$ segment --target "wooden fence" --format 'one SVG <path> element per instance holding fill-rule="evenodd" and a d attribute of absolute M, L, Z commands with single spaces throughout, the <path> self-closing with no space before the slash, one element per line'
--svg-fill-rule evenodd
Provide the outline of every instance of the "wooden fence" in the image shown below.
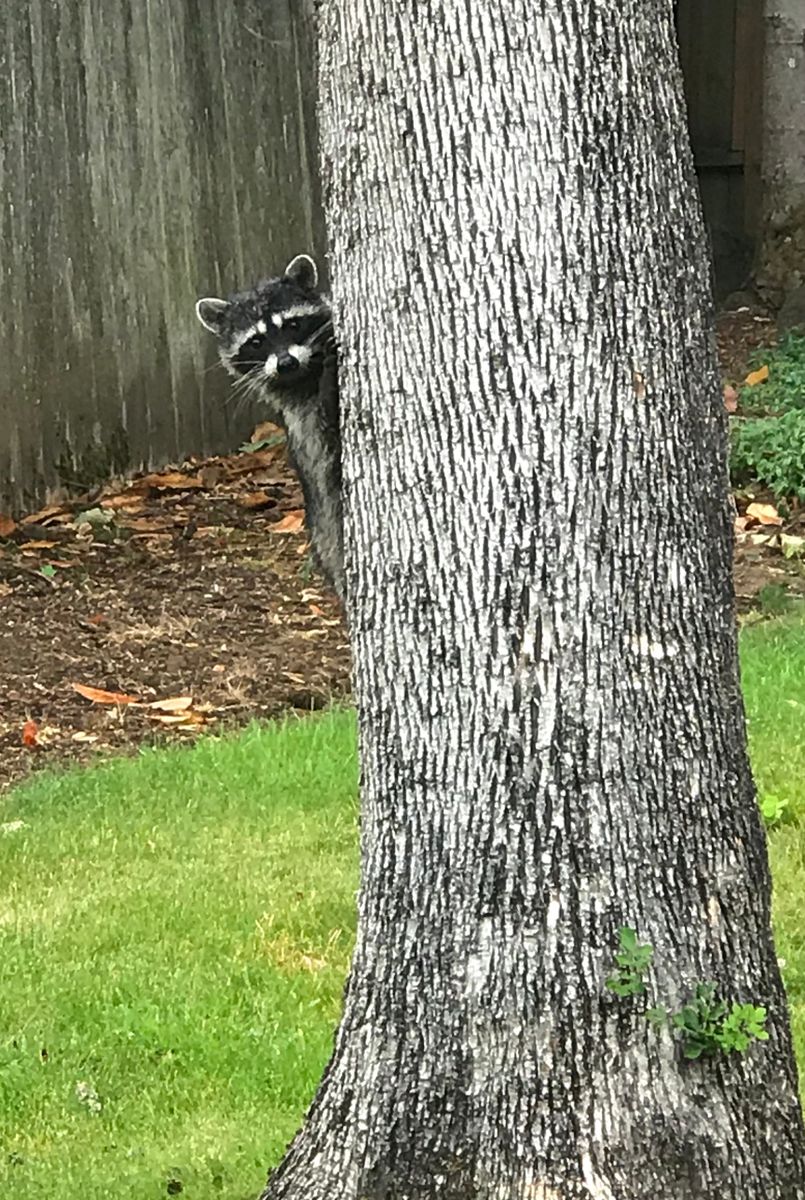
<path fill-rule="evenodd" d="M 38 503 L 54 488 L 80 489 L 112 472 L 237 445 L 257 414 L 235 414 L 226 403 L 227 385 L 192 311 L 197 294 L 223 292 L 280 268 L 291 254 L 310 248 L 321 255 L 323 239 L 316 166 L 310 0 L 8 0 L 0 8 L 0 510 Z M 761 0 L 676 0 L 695 151 L 723 292 L 737 285 L 746 266 L 758 206 Z"/>
<path fill-rule="evenodd" d="M 81 488 L 115 471 L 238 444 L 255 414 L 234 415 L 224 402 L 228 385 L 218 372 L 208 370 L 214 356 L 192 310 L 198 294 L 221 293 L 278 268 L 296 251 L 322 248 L 312 111 L 314 88 L 307 0 L 9 0 L 0 7 L 0 247 L 0 509 L 24 508 L 57 487 Z"/>

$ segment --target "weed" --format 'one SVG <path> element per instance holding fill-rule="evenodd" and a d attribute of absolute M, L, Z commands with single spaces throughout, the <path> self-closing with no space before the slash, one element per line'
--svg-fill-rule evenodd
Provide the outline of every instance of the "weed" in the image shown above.
<path fill-rule="evenodd" d="M 754 357 L 755 365 L 769 365 L 769 380 L 753 388 L 745 387 L 741 393 L 741 410 L 746 416 L 734 419 L 731 425 L 731 445 L 730 468 L 734 485 L 739 486 L 750 481 L 756 481 L 769 487 L 777 497 L 794 496 L 805 500 L 805 336 L 789 334 L 778 347 L 757 352 Z"/>
<path fill-rule="evenodd" d="M 652 945 L 638 943 L 635 930 L 623 926 L 618 932 L 621 951 L 615 955 L 616 968 L 614 972 L 606 981 L 606 985 L 612 992 L 621 997 L 635 996 L 644 994 L 646 990 L 643 976 L 650 966 L 653 955 Z"/>

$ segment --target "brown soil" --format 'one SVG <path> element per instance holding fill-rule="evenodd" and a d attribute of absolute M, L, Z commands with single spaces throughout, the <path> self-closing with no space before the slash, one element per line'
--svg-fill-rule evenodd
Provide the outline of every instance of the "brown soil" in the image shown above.
<path fill-rule="evenodd" d="M 301 496 L 278 448 L 186 465 L 181 469 L 145 477 L 24 519 L 0 545 L 0 789 L 37 768 L 130 751 L 147 741 L 184 740 L 201 730 L 214 731 L 292 709 L 310 711 L 348 693 L 349 650 L 336 598 L 309 571 L 301 525 Z M 72 689 L 73 683 L 148 702 L 167 701 L 160 709 L 89 700 Z M 79 518 L 94 507 L 93 524 Z"/>
<path fill-rule="evenodd" d="M 129 752 L 146 743 L 187 740 L 201 731 L 216 731 L 290 710 L 311 711 L 349 693 L 349 649 L 337 600 L 309 570 L 301 521 L 302 497 L 285 461 L 282 444 L 258 444 L 254 452 L 195 462 L 107 487 L 15 522 L 0 515 L 0 790 L 36 769 Z M 777 526 L 748 525 L 736 550 L 736 586 L 740 610 L 756 605 L 759 592 L 773 583 L 803 595 L 805 582 L 797 562 L 783 558 Z M 721 317 L 718 342 L 726 379 L 741 379 L 751 349 L 774 340 L 774 326 L 748 312 Z M 87 699 L 72 684 L 122 695 Z M 796 511 L 783 531 L 805 533 Z M 270 428 L 257 431 L 277 443 Z M 752 498 L 741 497 L 742 513 Z"/>

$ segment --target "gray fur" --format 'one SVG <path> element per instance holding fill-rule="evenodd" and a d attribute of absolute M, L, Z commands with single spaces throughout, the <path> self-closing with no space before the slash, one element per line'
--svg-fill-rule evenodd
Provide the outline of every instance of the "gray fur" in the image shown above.
<path fill-rule="evenodd" d="M 291 261 L 282 276 L 262 282 L 249 291 L 236 294 L 225 300 L 207 298 L 197 301 L 196 312 L 201 324 L 216 336 L 222 363 L 237 381 L 235 386 L 263 403 L 286 432 L 290 459 L 299 476 L 305 501 L 306 523 L 316 564 L 343 600 L 344 593 L 343 524 L 341 489 L 341 446 L 337 359 L 330 307 L 326 298 L 316 290 L 318 274 L 315 262 L 307 255 L 298 255 Z"/>

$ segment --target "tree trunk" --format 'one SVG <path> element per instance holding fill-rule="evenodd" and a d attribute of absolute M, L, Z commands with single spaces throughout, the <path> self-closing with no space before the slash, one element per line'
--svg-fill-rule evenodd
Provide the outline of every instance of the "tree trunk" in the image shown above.
<path fill-rule="evenodd" d="M 805 285 L 805 8 L 801 0 L 766 0 L 766 25 L 763 164 L 764 208 L 760 255 L 756 281 L 757 290 L 774 305 L 779 306 L 788 293 Z M 805 317 L 804 296 L 801 308 Z"/>
<path fill-rule="evenodd" d="M 357 942 L 333 1057 L 302 1129 L 264 1194 L 274 1200 L 466 1197 L 530 1200 L 794 1200 L 805 1195 L 805 1151 L 785 1002 L 770 933 L 768 864 L 747 757 L 734 628 L 725 423 L 715 356 L 704 237 L 687 137 L 670 7 L 666 0 L 448 0 L 395 4 L 382 0 L 323 0 L 320 18 L 321 132 L 337 320 L 342 343 L 349 612 L 362 750 L 362 874 Z M 768 1006 L 770 1038 L 741 1054 L 686 1062 L 668 1026 L 655 1032 L 635 1000 L 618 998 L 606 986 L 624 924 L 654 946 L 651 996 L 677 1009 L 702 981 L 715 980 L 723 997 Z"/>

